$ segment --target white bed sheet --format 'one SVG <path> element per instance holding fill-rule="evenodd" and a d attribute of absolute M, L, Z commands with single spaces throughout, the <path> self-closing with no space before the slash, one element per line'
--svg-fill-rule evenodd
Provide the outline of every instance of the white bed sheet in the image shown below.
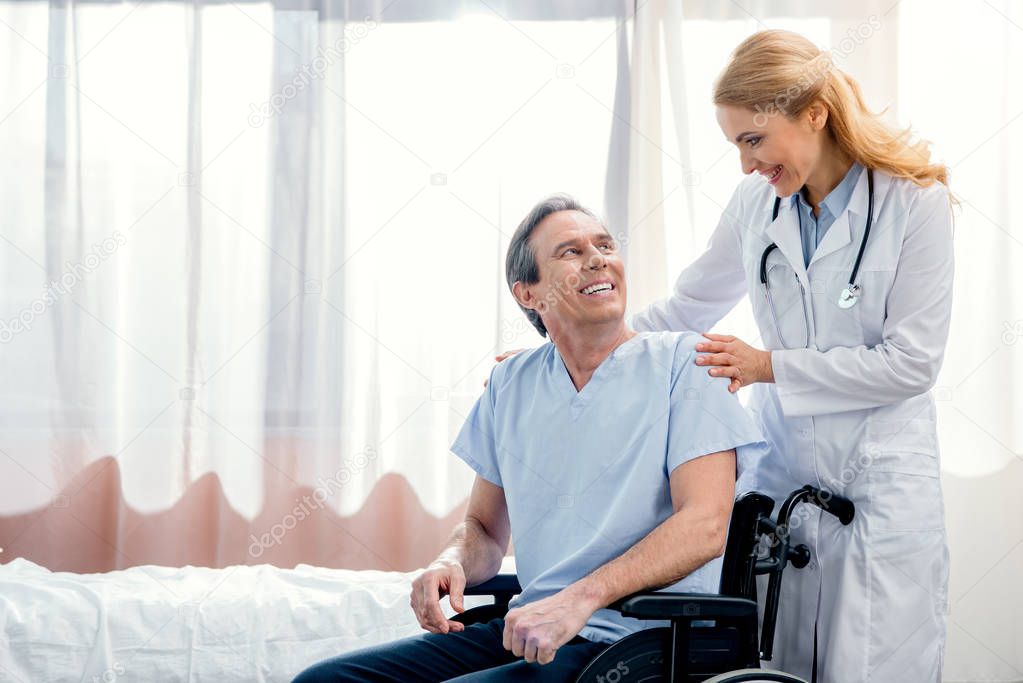
<path fill-rule="evenodd" d="M 88 683 L 167 682 L 286 682 L 311 663 L 330 656 L 422 632 L 409 607 L 409 588 L 417 572 L 350 571 L 301 565 L 291 570 L 265 565 L 220 568 L 143 566 L 101 574 L 55 573 L 21 558 L 0 567 L 0 680 L 45 683 L 71 681 Z M 487 597 L 466 598 L 466 607 L 491 602 Z M 514 571 L 513 564 L 507 561 L 502 571 Z M 444 599 L 445 613 L 453 613 Z"/>

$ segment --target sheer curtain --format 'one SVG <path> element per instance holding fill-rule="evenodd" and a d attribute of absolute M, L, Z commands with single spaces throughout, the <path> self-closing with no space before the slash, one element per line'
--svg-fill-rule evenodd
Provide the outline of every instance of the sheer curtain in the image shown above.
<path fill-rule="evenodd" d="M 0 373 L 0 536 L 6 557 L 23 556 L 54 569 L 94 571 L 145 563 L 223 565 L 261 562 L 410 570 L 432 558 L 461 513 L 472 473 L 446 451 L 500 349 L 539 341 L 505 290 L 501 265 L 509 234 L 530 204 L 551 191 L 568 191 L 601 209 L 615 97 L 619 28 L 627 3 L 382 3 L 0 3 L 7 87 L 0 94 L 0 143 L 4 149 L 0 267 Z"/>
<path fill-rule="evenodd" d="M 1015 201 L 1023 182 L 1023 172 L 1016 161 L 1023 155 L 1023 7 L 1014 2 L 930 3 L 913 1 L 900 4 L 899 85 L 900 118 L 911 121 L 935 141 L 937 151 L 951 166 L 952 186 L 963 205 L 955 219 L 956 271 L 952 333 L 944 367 L 936 388 L 946 510 L 952 556 L 949 626 L 948 673 L 955 680 L 1023 680 L 1023 628 L 1015 616 L 1023 606 L 1023 501 L 1023 298 L 1023 213 Z M 947 40 L 969 45 L 969 49 L 934 49 Z"/>
<path fill-rule="evenodd" d="M 956 219 L 956 298 L 950 347 L 937 388 L 952 567 L 947 680 L 1023 680 L 1023 634 L 1014 617 L 1023 603 L 1018 580 L 1023 564 L 1021 381 L 1023 377 L 1023 218 L 1011 200 L 1020 184 L 1023 16 L 1011 1 L 957 3 L 768 1 L 432 2 L 294 2 L 263 3 L 0 3 L 5 88 L 0 91 L 0 217 L 0 541 L 6 557 L 23 556 L 52 568 L 94 571 L 142 563 L 224 565 L 259 562 L 409 569 L 428 561 L 459 516 L 472 474 L 446 452 L 498 350 L 539 343 L 503 286 L 501 260 L 510 233 L 532 201 L 552 191 L 568 191 L 605 213 L 626 246 L 633 307 L 666 292 L 674 275 L 701 250 L 739 177 L 737 152 L 720 136 L 709 101 L 712 81 L 741 38 L 764 27 L 791 28 L 832 49 L 840 65 L 862 81 L 870 104 L 933 140 L 963 206 Z M 745 301 L 717 329 L 755 342 L 758 335 Z"/>

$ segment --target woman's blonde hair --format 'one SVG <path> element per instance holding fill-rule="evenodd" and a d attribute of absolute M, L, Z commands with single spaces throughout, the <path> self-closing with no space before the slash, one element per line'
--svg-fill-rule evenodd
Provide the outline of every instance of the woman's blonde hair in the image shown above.
<path fill-rule="evenodd" d="M 870 111 L 865 104 L 860 87 L 854 79 L 834 66 L 830 56 L 800 34 L 781 30 L 766 30 L 751 35 L 736 48 L 728 65 L 717 81 L 714 94 L 714 105 L 738 106 L 754 111 L 754 123 L 759 126 L 765 125 L 768 117 L 781 114 L 793 120 L 814 102 L 820 102 L 828 109 L 827 128 L 842 151 L 866 168 L 879 169 L 895 177 L 908 179 L 925 188 L 937 181 L 949 186 L 948 169 L 944 164 L 930 162 L 930 144 L 924 140 L 913 140 L 911 129 L 895 130 L 883 122 L 880 115 Z"/>

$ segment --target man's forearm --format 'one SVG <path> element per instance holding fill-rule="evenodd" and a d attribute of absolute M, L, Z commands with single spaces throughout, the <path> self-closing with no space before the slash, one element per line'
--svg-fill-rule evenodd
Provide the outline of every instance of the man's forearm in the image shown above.
<path fill-rule="evenodd" d="M 447 545 L 437 558 L 437 562 L 452 561 L 461 565 L 466 578 L 467 585 L 471 586 L 492 578 L 499 570 L 505 551 L 488 533 L 480 522 L 472 518 L 468 518 L 456 527 Z"/>
<path fill-rule="evenodd" d="M 727 530 L 728 514 L 720 511 L 689 509 L 683 507 L 619 557 L 604 565 L 568 588 L 587 600 L 597 609 L 605 607 L 616 600 L 642 590 L 653 590 L 674 584 L 723 552 Z"/>

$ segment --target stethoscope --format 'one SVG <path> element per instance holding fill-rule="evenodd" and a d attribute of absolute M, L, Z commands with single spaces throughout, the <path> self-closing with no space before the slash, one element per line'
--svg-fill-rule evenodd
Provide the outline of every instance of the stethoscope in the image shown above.
<path fill-rule="evenodd" d="M 838 300 L 838 306 L 843 309 L 848 309 L 854 306 L 859 299 L 861 292 L 861 287 L 857 284 L 856 280 L 873 220 L 874 187 L 872 169 L 867 169 L 868 189 L 868 209 L 864 231 L 857 256 L 846 287 L 842 291 Z M 777 248 L 777 244 L 773 242 L 764 249 L 760 262 L 760 280 L 764 287 L 773 319 L 783 345 L 791 349 L 784 341 L 768 282 L 767 271 L 767 260 L 770 253 Z M 807 327 L 807 341 L 809 338 L 809 322 L 805 302 L 805 291 L 800 282 L 801 294 L 804 310 L 804 317 Z M 781 197 L 776 197 L 773 205 L 772 222 L 777 219 L 780 207 Z M 797 209 L 797 215 L 799 222 L 799 229 L 801 234 L 801 212 Z"/>

